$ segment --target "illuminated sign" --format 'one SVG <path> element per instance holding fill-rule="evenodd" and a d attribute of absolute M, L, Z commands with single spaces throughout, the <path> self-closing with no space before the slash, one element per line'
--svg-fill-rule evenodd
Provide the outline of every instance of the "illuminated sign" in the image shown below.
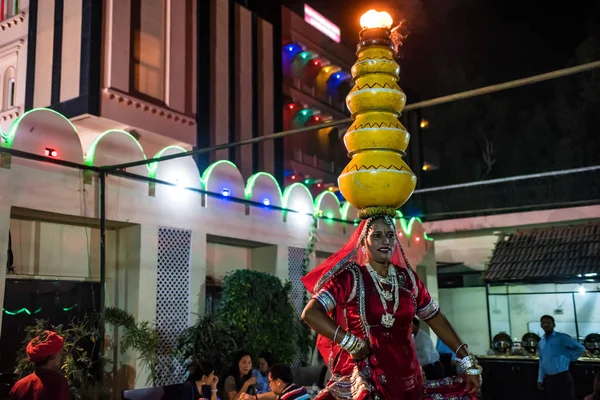
<path fill-rule="evenodd" d="M 304 20 L 309 24 L 334 41 L 339 43 L 341 39 L 341 35 L 340 28 L 327 19 L 322 15 L 309 6 L 310 5 L 304 4 Z"/>

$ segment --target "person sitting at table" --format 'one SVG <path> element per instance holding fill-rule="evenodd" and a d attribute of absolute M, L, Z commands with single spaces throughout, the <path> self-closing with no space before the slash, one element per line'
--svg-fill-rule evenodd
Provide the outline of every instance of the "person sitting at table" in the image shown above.
<path fill-rule="evenodd" d="M 219 379 L 214 373 L 214 364 L 204 361 L 199 363 L 190 375 L 188 380 L 192 385 L 194 395 L 193 399 L 196 400 L 217 400 L 217 395 L 218 391 L 217 387 Z"/>

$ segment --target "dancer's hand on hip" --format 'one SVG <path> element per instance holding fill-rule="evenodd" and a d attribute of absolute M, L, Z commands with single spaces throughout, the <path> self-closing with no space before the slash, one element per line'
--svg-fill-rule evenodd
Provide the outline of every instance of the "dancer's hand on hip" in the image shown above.
<path fill-rule="evenodd" d="M 482 382 L 482 380 L 481 375 L 467 375 L 466 378 L 466 389 L 467 393 L 473 395 L 477 394 L 480 389 Z"/>
<path fill-rule="evenodd" d="M 370 354 L 371 351 L 370 350 L 368 343 L 364 343 L 366 344 L 361 348 L 359 352 L 353 355 L 352 356 L 353 359 L 357 361 L 363 360 L 367 358 Z"/>

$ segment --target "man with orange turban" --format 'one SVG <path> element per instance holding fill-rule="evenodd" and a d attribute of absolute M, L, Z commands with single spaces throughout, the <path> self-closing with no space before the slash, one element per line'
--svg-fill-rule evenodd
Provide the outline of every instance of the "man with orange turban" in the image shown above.
<path fill-rule="evenodd" d="M 64 343 L 64 339 L 53 331 L 46 331 L 35 338 L 31 340 L 27 346 L 26 350 L 29 360 L 35 364 L 35 371 L 17 382 L 11 391 L 10 396 L 10 400 L 70 400 L 70 394 L 67 380 L 60 373 L 62 354 Z"/>

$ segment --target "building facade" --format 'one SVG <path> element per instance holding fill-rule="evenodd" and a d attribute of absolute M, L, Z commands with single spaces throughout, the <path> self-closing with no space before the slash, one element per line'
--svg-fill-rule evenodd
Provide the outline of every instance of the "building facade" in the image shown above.
<path fill-rule="evenodd" d="M 344 99 L 350 87 L 349 70 L 354 58 L 352 53 L 313 27 L 287 8 L 267 6 L 261 2 L 217 0 L 207 2 L 147 0 L 57 0 L 47 1 L 31 0 L 7 1 L 3 5 L 0 41 L 1 94 L 0 126 L 6 133 L 12 122 L 26 111 L 44 107 L 51 108 L 70 119 L 85 143 L 91 143 L 101 134 L 110 130 L 125 130 L 137 138 L 151 155 L 168 145 L 178 145 L 188 149 L 226 144 L 347 116 Z M 336 173 L 346 164 L 341 139 L 344 127 L 224 150 L 197 156 L 196 160 L 202 172 L 214 161 L 226 159 L 238 165 L 245 178 L 260 170 L 272 173 L 283 186 L 286 177 L 302 180 L 318 189 L 335 185 Z"/>
<path fill-rule="evenodd" d="M 304 184 L 295 183 L 281 190 L 272 175 L 262 171 L 246 179 L 234 164 L 226 160 L 215 162 L 201 176 L 193 159 L 188 157 L 168 161 L 148 168 L 144 166 L 128 169 L 130 173 L 154 178 L 166 184 L 156 184 L 109 175 L 106 186 L 106 217 L 107 221 L 105 271 L 106 306 L 122 308 L 139 321 L 155 321 L 165 343 L 164 358 L 179 335 L 204 312 L 207 284 L 220 281 L 231 270 L 246 269 L 270 273 L 292 283 L 291 300 L 297 311 L 301 311 L 304 292 L 300 279 L 305 272 L 340 248 L 355 229 L 352 218 L 358 212 L 347 203 L 341 206 L 336 196 L 326 189 L 314 199 Z M 0 281 L 0 297 L 2 304 L 0 343 L 2 368 L 10 368 L 25 328 L 37 318 L 69 319 L 98 309 L 101 276 L 99 223 L 100 203 L 98 181 L 75 168 L 59 166 L 2 154 L 0 173 L 0 248 L 9 250 L 0 252 Z M 64 161 L 93 166 L 109 165 L 116 159 L 125 162 L 139 160 L 145 156 L 143 147 L 129 133 L 114 130 L 86 148 L 71 121 L 49 109 L 37 109 L 19 118 L 4 139 L 13 149 L 35 154 L 51 142 Z M 409 260 L 426 283 L 433 297 L 438 297 L 433 245 L 418 219 L 399 219 L 396 224 L 399 237 Z M 115 359 L 115 371 L 125 367 L 119 389 L 145 386 L 147 374 L 130 353 Z M 319 216 L 314 252 L 309 255 L 309 267 L 304 267 L 315 212 Z M 173 383 L 183 378 L 175 368 L 164 374 L 160 384 Z M 183 148 L 170 146 L 159 153 L 167 155 L 183 152 Z M 110 338 L 118 345 L 119 337 L 115 332 Z M 284 213 L 276 207 L 292 210 Z"/>
<path fill-rule="evenodd" d="M 104 166 L 233 142 L 346 116 L 342 102 L 349 87 L 349 71 L 353 56 L 290 11 L 261 2 L 150 0 L 8 0 L 0 2 L 0 137 L 2 147 L 89 166 Z M 174 186 L 147 183 L 114 176 L 108 177 L 106 191 L 106 305 L 125 309 L 139 321 L 155 321 L 168 345 L 205 310 L 207 283 L 218 282 L 231 270 L 243 268 L 271 273 L 294 284 L 292 300 L 298 310 L 305 291 L 300 282 L 314 213 L 322 216 L 318 223 L 316 247 L 309 268 L 336 251 L 352 232 L 355 224 L 338 222 L 353 219 L 357 211 L 348 204 L 341 205 L 334 189 L 337 158 L 328 158 L 333 147 L 343 150 L 340 129 L 290 142 L 278 140 L 206 154 L 194 160 L 185 158 L 154 165 L 129 168 L 126 172 L 164 181 Z M 36 318 L 75 317 L 98 308 L 100 282 L 99 185 L 93 175 L 72 169 L 0 154 L 0 249 L 0 266 L 0 302 L 4 311 L 0 316 L 0 359 L 10 364 L 22 330 Z M 398 220 L 398 229 L 409 258 L 436 297 L 436 279 L 433 246 L 418 220 Z M 132 354 L 123 354 L 115 362 L 115 368 L 123 367 L 119 389 L 145 386 L 147 373 Z M 177 372 L 165 374 L 163 384 L 182 379 Z M 285 113 L 291 105 L 300 112 L 297 119 Z M 286 214 L 273 207 L 295 210 Z M 118 344 L 117 332 L 111 338 Z"/>

